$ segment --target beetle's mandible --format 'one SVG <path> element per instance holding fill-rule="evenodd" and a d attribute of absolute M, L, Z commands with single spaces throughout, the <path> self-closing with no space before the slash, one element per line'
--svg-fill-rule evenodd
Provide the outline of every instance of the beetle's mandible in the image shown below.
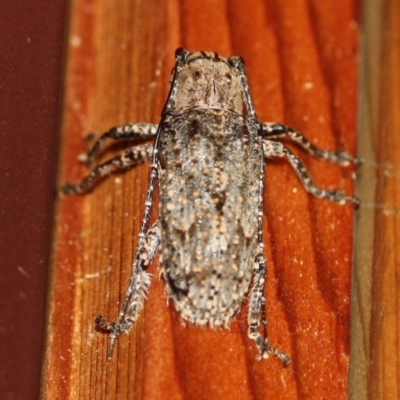
<path fill-rule="evenodd" d="M 266 158 L 285 157 L 306 189 L 312 195 L 342 204 L 348 202 L 358 205 L 360 200 L 344 193 L 317 188 L 309 176 L 302 161 L 279 141 L 283 138 L 290 140 L 312 156 L 345 166 L 359 161 L 344 151 L 321 150 L 292 128 L 278 123 L 263 123 L 258 120 L 252 102 L 242 59 L 237 56 L 222 58 L 217 53 L 205 52 L 192 53 L 178 48 L 169 94 L 158 125 L 142 123 L 124 125 L 109 130 L 96 141 L 87 155 L 87 160 L 91 165 L 107 140 L 155 138 L 155 144 L 142 144 L 129 148 L 122 154 L 100 165 L 94 165 L 90 174 L 79 183 L 64 185 L 61 191 L 65 194 L 82 193 L 91 189 L 100 178 L 115 171 L 128 168 L 149 160 L 152 164 L 143 220 L 129 285 L 117 321 L 109 323 L 101 316 L 96 318 L 97 328 L 110 334 L 109 358 L 118 335 L 128 332 L 138 317 L 151 281 L 146 269 L 158 251 L 160 252 L 160 271 L 165 282 L 166 294 L 172 301 L 181 319 L 198 326 L 228 327 L 246 299 L 248 303 L 248 335 L 255 343 L 261 359 L 275 354 L 286 366 L 291 362 L 289 357 L 269 344 L 265 333 L 260 333 L 260 325 L 264 323 L 266 262 L 263 252 L 262 224 L 264 164 Z M 160 191 L 159 219 L 149 228 L 154 188 L 158 180 Z"/>

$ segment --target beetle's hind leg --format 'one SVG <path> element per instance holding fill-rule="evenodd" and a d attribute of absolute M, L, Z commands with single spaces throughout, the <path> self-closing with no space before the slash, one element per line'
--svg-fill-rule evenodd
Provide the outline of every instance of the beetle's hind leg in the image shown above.
<path fill-rule="evenodd" d="M 267 334 L 267 323 L 264 291 L 266 271 L 266 262 L 263 255 L 259 254 L 256 258 L 254 268 L 253 285 L 250 292 L 248 318 L 248 336 L 254 341 L 259 352 L 259 359 L 267 358 L 271 355 L 278 357 L 286 368 L 291 362 L 289 357 L 277 349 L 269 345 Z M 264 332 L 263 336 L 259 331 L 261 316 Z"/>
<path fill-rule="evenodd" d="M 128 288 L 125 295 L 125 298 L 119 312 L 119 316 L 116 322 L 107 322 L 102 315 L 95 318 L 95 322 L 99 330 L 109 334 L 110 336 L 110 342 L 108 350 L 108 359 L 111 358 L 116 339 L 121 333 L 127 333 L 138 318 L 140 310 L 142 309 L 145 298 L 150 285 L 150 276 L 145 270 L 151 262 L 156 254 L 160 243 L 160 229 L 158 220 L 147 232 L 143 237 L 140 237 L 139 243 L 134 262 L 131 276 Z"/>

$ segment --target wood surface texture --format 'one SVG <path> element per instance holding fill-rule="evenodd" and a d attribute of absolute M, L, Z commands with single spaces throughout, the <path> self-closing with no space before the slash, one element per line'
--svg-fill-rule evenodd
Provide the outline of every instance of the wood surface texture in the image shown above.
<path fill-rule="evenodd" d="M 362 77 L 360 99 L 360 126 L 359 155 L 365 159 L 364 165 L 360 170 L 357 193 L 364 200 L 357 216 L 357 226 L 355 234 L 355 260 L 352 305 L 352 314 L 350 386 L 350 398 L 356 400 L 362 399 L 379 400 L 397 400 L 400 396 L 399 339 L 400 329 L 399 314 L 400 294 L 399 245 L 398 234 L 400 227 L 399 213 L 400 207 L 400 72 L 400 3 L 395 0 L 367 0 L 364 5 L 363 20 Z"/>
<path fill-rule="evenodd" d="M 59 199 L 55 225 L 53 267 L 49 299 L 47 348 L 43 377 L 43 399 L 342 399 L 347 399 L 349 356 L 353 205 L 342 206 L 308 196 L 285 160 L 267 162 L 264 201 L 264 238 L 268 269 L 266 291 L 270 342 L 292 357 L 292 365 L 285 369 L 275 357 L 257 363 L 255 345 L 247 338 L 246 303 L 229 330 L 201 329 L 182 325 L 171 305 L 166 305 L 163 282 L 159 278 L 156 259 L 151 265 L 152 283 L 142 315 L 129 334 L 119 338 L 112 361 L 106 361 L 108 338 L 95 330 L 94 319 L 99 313 L 114 321 L 128 283 L 147 190 L 149 168 L 147 164 L 104 180 L 89 194 Z M 247 0 L 160 1 L 148 0 L 72 0 L 71 5 L 70 40 L 66 71 L 59 183 L 77 181 L 87 173 L 76 157 L 85 150 L 84 136 L 90 131 L 103 132 L 114 126 L 129 122 L 158 122 L 167 93 L 176 47 L 215 51 L 225 56 L 239 54 L 244 58 L 251 90 L 259 120 L 284 122 L 300 131 L 321 148 L 342 148 L 355 155 L 356 150 L 356 115 L 359 4 L 354 0 Z M 304 161 L 317 184 L 325 188 L 339 188 L 351 194 L 354 184 L 354 168 L 343 168 L 316 160 L 294 148 Z M 122 145 L 112 145 L 104 154 L 106 158 L 121 151 Z"/>

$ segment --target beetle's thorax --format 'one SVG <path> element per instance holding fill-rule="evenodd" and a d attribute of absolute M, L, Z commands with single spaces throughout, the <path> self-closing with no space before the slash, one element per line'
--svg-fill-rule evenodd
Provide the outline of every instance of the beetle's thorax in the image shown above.
<path fill-rule="evenodd" d="M 239 78 L 239 71 L 224 58 L 215 53 L 196 52 L 189 55 L 182 66 L 180 71 L 176 76 L 173 93 L 171 94 L 174 105 L 174 111 L 179 113 L 194 107 L 216 108 L 230 110 L 242 114 L 243 108 L 242 90 Z"/>

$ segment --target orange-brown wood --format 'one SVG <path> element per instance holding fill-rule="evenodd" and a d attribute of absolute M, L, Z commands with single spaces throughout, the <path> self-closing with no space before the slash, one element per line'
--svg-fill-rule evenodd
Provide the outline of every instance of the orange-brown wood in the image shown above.
<path fill-rule="evenodd" d="M 359 182 L 360 195 L 365 199 L 361 208 L 357 225 L 356 241 L 353 306 L 352 347 L 351 382 L 350 389 L 351 399 L 398 399 L 400 395 L 399 344 L 399 307 L 400 299 L 398 242 L 400 198 L 399 191 L 400 149 L 399 131 L 400 127 L 400 76 L 399 72 L 400 54 L 399 46 L 400 34 L 400 2 L 391 0 L 383 1 L 368 0 L 365 5 L 364 19 L 363 74 L 361 104 L 360 149 L 365 162 Z"/>
<path fill-rule="evenodd" d="M 171 306 L 167 307 L 155 260 L 151 266 L 152 284 L 144 310 L 130 334 L 119 338 L 112 361 L 106 362 L 107 336 L 95 331 L 94 316 L 101 314 L 114 321 L 127 285 L 143 211 L 149 171 L 148 164 L 106 179 L 87 195 L 59 199 L 57 211 L 46 358 L 43 379 L 43 399 L 220 399 L 328 399 L 346 399 L 349 355 L 349 303 L 353 209 L 349 204 L 344 207 L 308 196 L 285 160 L 269 162 L 266 171 L 264 219 L 265 253 L 268 259 L 267 304 L 270 342 L 291 356 L 293 364 L 285 370 L 276 358 L 256 362 L 256 351 L 246 332 L 246 304 L 229 330 L 200 329 L 182 325 Z M 264 121 L 280 121 L 295 127 L 320 146 L 326 148 L 342 147 L 354 154 L 355 144 L 358 31 L 353 1 L 279 0 L 188 1 L 121 0 L 118 4 L 103 0 L 74 0 L 72 4 L 70 42 L 67 66 L 61 165 L 59 182 L 79 180 L 86 172 L 75 158 L 85 150 L 84 138 L 87 131 L 102 132 L 113 126 L 129 122 L 158 122 L 167 91 L 176 48 L 182 46 L 192 51 L 203 50 L 217 51 L 223 55 L 240 54 L 245 60 L 250 85 L 259 118 Z M 294 149 L 305 162 L 318 185 L 329 188 L 339 187 L 351 193 L 353 185 L 351 171 L 317 161 Z M 108 157 L 122 149 L 111 145 Z"/>
<path fill-rule="evenodd" d="M 369 399 L 396 399 L 400 397 L 399 339 L 400 327 L 399 313 L 400 305 L 400 273 L 398 232 L 400 232 L 400 221 L 399 217 L 400 199 L 399 173 L 400 169 L 400 76 L 399 72 L 400 58 L 400 51 L 399 47 L 400 39 L 400 4 L 394 0 L 386 2 L 383 15 L 387 32 L 382 38 L 382 55 L 383 53 L 379 112 L 383 127 L 377 131 L 376 153 L 378 165 L 377 174 L 378 183 L 375 204 L 380 205 L 375 211 L 375 238 L 373 259 L 372 282 L 371 346 L 371 360 L 368 384 Z"/>

